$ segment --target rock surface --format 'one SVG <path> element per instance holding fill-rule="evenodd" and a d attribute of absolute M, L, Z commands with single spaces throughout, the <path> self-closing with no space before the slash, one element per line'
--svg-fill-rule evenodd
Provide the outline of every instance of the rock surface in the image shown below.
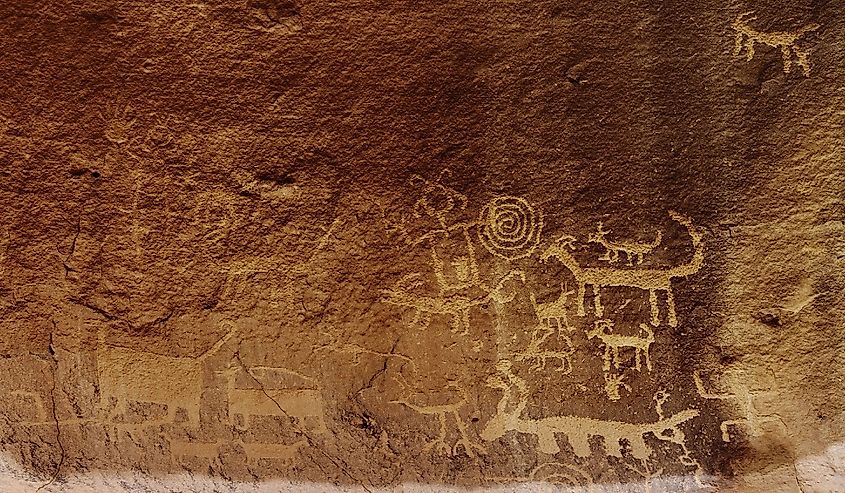
<path fill-rule="evenodd" d="M 231 0 L 154 2 L 81 0 L 0 4 L 0 383 L 0 484 L 8 491 L 218 491 L 465 491 L 845 491 L 845 316 L 845 173 L 843 159 L 845 13 L 840 2 L 756 0 L 719 5 L 691 2 L 466 2 Z"/>

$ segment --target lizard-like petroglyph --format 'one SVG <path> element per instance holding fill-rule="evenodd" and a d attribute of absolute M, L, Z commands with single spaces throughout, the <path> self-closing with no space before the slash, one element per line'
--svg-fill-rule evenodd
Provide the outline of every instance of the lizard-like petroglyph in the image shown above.
<path fill-rule="evenodd" d="M 600 259 L 614 263 L 618 261 L 620 253 L 625 253 L 628 265 L 633 266 L 635 260 L 637 265 L 642 264 L 644 255 L 650 253 L 662 243 L 662 233 L 658 231 L 654 239 L 649 243 L 627 242 L 614 242 L 607 239 L 607 235 L 612 231 L 603 230 L 603 222 L 598 222 L 597 231 L 589 236 L 588 242 L 601 245 L 606 251 L 605 255 Z"/>
<path fill-rule="evenodd" d="M 669 211 L 670 217 L 685 227 L 691 237 L 694 250 L 692 259 L 684 264 L 664 269 L 649 268 L 645 269 L 622 269 L 610 267 L 582 267 L 566 248 L 572 249 L 575 238 L 568 236 L 563 237 L 555 244 L 547 248 L 541 255 L 541 260 L 545 262 L 552 258 L 556 258 L 572 272 L 578 284 L 578 314 L 582 316 L 586 313 L 584 308 L 586 285 L 592 286 L 594 298 L 594 309 L 597 316 L 601 317 L 603 313 L 600 297 L 602 288 L 618 286 L 639 288 L 648 291 L 653 325 L 657 327 L 660 323 L 657 293 L 661 291 L 666 293 L 668 310 L 668 324 L 673 327 L 678 326 L 672 288 L 672 279 L 689 276 L 699 271 L 704 261 L 704 254 L 701 234 L 693 227 L 690 219 L 678 213 Z"/>
<path fill-rule="evenodd" d="M 761 43 L 781 50 L 784 73 L 790 73 L 793 61 L 793 52 L 797 60 L 797 64 L 803 68 L 804 75 L 810 77 L 810 65 L 807 52 L 798 44 L 798 40 L 807 33 L 819 29 L 819 24 L 812 23 L 793 31 L 762 32 L 750 26 L 747 22 L 757 19 L 757 17 L 747 17 L 754 12 L 747 12 L 737 16 L 732 24 L 733 29 L 737 31 L 733 56 L 739 55 L 744 46 L 747 60 L 752 60 L 755 54 L 755 43 Z"/>
<path fill-rule="evenodd" d="M 658 439 L 681 445 L 686 452 L 685 436 L 679 425 L 699 415 L 698 410 L 688 409 L 664 418 L 661 407 L 658 413 L 659 419 L 653 422 L 635 423 L 601 420 L 592 418 L 566 415 L 535 419 L 523 417 L 528 398 L 528 388 L 524 380 L 516 376 L 511 370 L 511 361 L 501 359 L 497 365 L 498 375 L 488 379 L 488 385 L 502 390 L 503 395 L 497 406 L 496 414 L 488 421 L 481 433 L 482 439 L 490 441 L 495 440 L 512 431 L 536 436 L 539 442 L 538 449 L 541 453 L 556 454 L 561 451 L 556 439 L 558 434 L 566 437 L 576 456 L 585 457 L 590 455 L 589 437 L 594 436 L 603 436 L 607 453 L 615 457 L 621 457 L 625 442 L 629 446 L 633 457 L 640 459 L 647 459 L 654 451 L 646 444 L 645 435 L 651 434 Z"/>

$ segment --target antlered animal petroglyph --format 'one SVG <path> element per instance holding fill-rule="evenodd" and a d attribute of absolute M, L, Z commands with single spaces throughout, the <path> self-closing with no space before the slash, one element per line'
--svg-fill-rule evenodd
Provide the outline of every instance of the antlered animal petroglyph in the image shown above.
<path fill-rule="evenodd" d="M 543 213 L 531 206 L 525 199 L 518 197 L 505 196 L 493 199 L 481 210 L 478 221 L 480 228 L 478 232 L 482 245 L 492 254 L 506 260 L 514 260 L 530 256 L 538 245 L 543 226 Z"/>
<path fill-rule="evenodd" d="M 641 359 L 644 354 L 647 368 L 650 372 L 652 368 L 649 354 L 650 346 L 655 341 L 653 329 L 645 324 L 640 324 L 641 335 L 634 336 L 614 334 L 610 332 L 614 326 L 611 320 L 599 320 L 594 323 L 594 328 L 587 332 L 588 339 L 599 338 L 604 346 L 603 369 L 606 372 L 610 370 L 612 364 L 615 369 L 620 369 L 619 362 L 619 350 L 625 348 L 633 348 L 635 352 L 635 368 L 638 372 L 641 368 Z"/>
<path fill-rule="evenodd" d="M 723 441 L 731 442 L 729 427 L 734 426 L 745 426 L 750 436 L 755 437 L 762 436 L 765 432 L 762 426 L 768 423 L 775 423 L 782 431 L 786 431 L 786 425 L 778 414 L 762 414 L 758 411 L 755 401 L 755 397 L 766 395 L 777 395 L 776 392 L 762 390 L 752 391 L 744 381 L 743 374 L 739 372 L 730 373 L 727 378 L 729 391 L 721 393 L 711 393 L 706 391 L 700 376 L 698 372 L 694 372 L 693 377 L 698 394 L 703 398 L 717 400 L 730 400 L 736 403 L 743 418 L 723 421 L 720 425 Z"/>
<path fill-rule="evenodd" d="M 620 253 L 625 253 L 628 265 L 633 266 L 635 260 L 637 265 L 642 264 L 644 255 L 650 253 L 662 243 L 662 233 L 658 231 L 654 239 L 649 243 L 627 242 L 613 242 L 608 240 L 606 235 L 612 232 L 603 229 L 603 222 L 598 222 L 597 231 L 589 236 L 588 242 L 598 244 L 605 248 L 606 254 L 600 259 L 614 263 L 618 261 Z"/>
<path fill-rule="evenodd" d="M 734 56 L 739 55 L 744 46 L 747 60 L 752 60 L 755 54 L 755 43 L 761 43 L 781 50 L 784 73 L 790 73 L 793 61 L 793 52 L 797 60 L 797 64 L 803 68 L 804 75 L 810 77 L 810 65 L 807 52 L 799 46 L 798 40 L 806 34 L 820 28 L 819 24 L 813 23 L 791 32 L 784 31 L 768 32 L 759 31 L 751 27 L 747 22 L 757 19 L 757 17 L 747 17 L 754 12 L 747 12 L 737 16 L 732 23 L 733 29 L 737 31 L 735 41 Z"/>
<path fill-rule="evenodd" d="M 576 456 L 585 457 L 590 455 L 589 437 L 600 436 L 604 438 L 607 453 L 615 457 L 621 457 L 625 441 L 630 448 L 632 456 L 639 459 L 647 459 L 653 451 L 645 441 L 645 435 L 652 434 L 658 439 L 682 445 L 686 451 L 685 436 L 679 426 L 683 423 L 699 415 L 697 410 L 687 409 L 669 417 L 662 416 L 662 408 L 658 414 L 660 419 L 654 422 L 634 423 L 601 420 L 576 416 L 558 416 L 536 419 L 526 418 L 522 416 L 528 401 L 528 389 L 525 381 L 513 374 L 511 370 L 511 361 L 501 359 L 497 365 L 500 376 L 491 377 L 488 381 L 489 386 L 503 390 L 503 396 L 498 404 L 496 413 L 487 423 L 481 433 L 482 438 L 489 441 L 496 440 L 509 431 L 533 435 L 539 439 L 538 451 L 549 454 L 561 452 L 555 436 L 559 434 L 566 436 Z M 514 397 L 514 388 L 518 395 Z"/>
<path fill-rule="evenodd" d="M 178 407 L 185 408 L 191 425 L 198 425 L 203 387 L 203 365 L 207 358 L 214 354 L 229 340 L 236 334 L 233 322 L 226 321 L 220 324 L 227 331 L 213 346 L 196 358 L 166 356 L 108 344 L 105 339 L 105 331 L 102 326 L 98 331 L 97 366 L 100 394 L 100 408 L 104 413 L 109 402 L 113 399 L 118 403 L 112 411 L 106 414 L 105 420 L 112 419 L 118 411 L 126 412 L 129 401 L 155 403 L 167 406 L 167 415 L 165 419 L 156 422 L 173 422 Z"/>
<path fill-rule="evenodd" d="M 597 316 L 601 317 L 603 313 L 600 297 L 602 288 L 618 286 L 641 288 L 648 291 L 652 318 L 652 325 L 656 326 L 660 325 L 657 291 L 666 292 L 668 311 L 668 324 L 673 327 L 677 326 L 677 319 L 672 288 L 672 279 L 691 275 L 699 271 L 704 261 L 702 235 L 692 227 L 691 219 L 670 210 L 670 217 L 685 227 L 691 237 L 694 250 L 692 259 L 686 263 L 675 267 L 663 269 L 620 269 L 609 267 L 582 267 L 565 247 L 574 248 L 572 244 L 576 239 L 572 237 L 563 237 L 555 244 L 547 248 L 541 255 L 541 261 L 545 262 L 554 257 L 564 264 L 573 274 L 578 284 L 578 315 L 585 316 L 585 293 L 587 284 L 592 286 L 594 297 L 594 309 Z"/>

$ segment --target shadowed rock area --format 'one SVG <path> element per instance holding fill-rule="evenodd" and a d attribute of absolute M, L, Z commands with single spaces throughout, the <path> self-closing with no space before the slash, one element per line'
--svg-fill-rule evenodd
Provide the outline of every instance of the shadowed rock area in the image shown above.
<path fill-rule="evenodd" d="M 845 490 L 845 146 L 845 44 L 845 13 L 841 2 L 754 0 L 716 4 L 674 1 L 391 2 L 301 0 L 25 1 L 0 4 L 0 484 L 4 491 L 139 491 L 828 492 Z"/>

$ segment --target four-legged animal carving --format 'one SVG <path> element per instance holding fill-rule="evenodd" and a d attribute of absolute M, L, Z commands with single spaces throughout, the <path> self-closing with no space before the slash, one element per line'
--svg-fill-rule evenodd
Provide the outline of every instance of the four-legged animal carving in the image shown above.
<path fill-rule="evenodd" d="M 589 236 L 588 242 L 598 244 L 605 248 L 606 254 L 600 259 L 614 263 L 618 261 L 620 252 L 626 254 L 628 266 L 634 266 L 634 259 L 638 265 L 642 264 L 644 255 L 650 253 L 662 243 L 662 233 L 658 231 L 653 241 L 649 243 L 621 242 L 613 242 L 608 240 L 606 236 L 610 231 L 603 230 L 603 223 L 599 221 L 596 233 Z"/>
<path fill-rule="evenodd" d="M 556 328 L 559 336 L 562 328 L 570 332 L 575 331 L 574 327 L 570 326 L 567 316 L 567 302 L 569 295 L 574 294 L 574 291 L 567 291 L 562 283 L 561 294 L 558 299 L 552 302 L 538 303 L 533 292 L 529 292 L 529 296 L 535 311 L 537 318 L 549 328 Z"/>
<path fill-rule="evenodd" d="M 511 372 L 511 361 L 501 359 L 497 365 L 498 375 L 488 379 L 488 386 L 502 390 L 503 395 L 497 406 L 496 414 L 488 421 L 481 433 L 482 438 L 489 441 L 496 440 L 510 431 L 536 436 L 539 442 L 538 451 L 549 454 L 556 454 L 560 451 L 556 436 L 560 434 L 566 436 L 575 455 L 579 457 L 586 457 L 590 455 L 589 437 L 594 436 L 604 437 L 606 452 L 613 457 L 622 457 L 623 442 L 627 442 L 633 457 L 639 459 L 647 459 L 653 451 L 647 444 L 644 437 L 650 433 L 660 440 L 681 444 L 686 451 L 685 436 L 679 425 L 699 415 L 698 410 L 688 409 L 668 417 L 662 416 L 662 408 L 658 420 L 653 422 L 635 423 L 599 420 L 585 417 L 564 415 L 536 419 L 523 417 L 528 398 L 528 390 L 526 382 Z"/>
<path fill-rule="evenodd" d="M 634 287 L 649 291 L 649 297 L 653 326 L 660 325 L 657 291 L 666 292 L 668 311 L 668 324 L 673 327 L 678 326 L 672 289 L 672 279 L 691 275 L 699 270 L 703 264 L 704 256 L 701 234 L 694 229 L 690 219 L 670 210 L 670 217 L 685 227 L 692 240 L 694 252 L 691 260 L 684 264 L 666 269 L 620 269 L 609 267 L 582 267 L 565 247 L 572 249 L 575 239 L 571 237 L 561 238 L 558 243 L 547 248 L 541 255 L 541 261 L 545 262 L 554 257 L 564 264 L 572 273 L 578 283 L 578 315 L 585 315 L 584 304 L 586 285 L 592 286 L 594 298 L 594 309 L 597 316 L 601 317 L 603 313 L 600 297 L 602 288 L 617 286 Z"/>
<path fill-rule="evenodd" d="M 807 52 L 798 45 L 798 40 L 807 33 L 816 30 L 821 26 L 813 23 L 792 32 L 781 31 L 771 32 L 764 32 L 756 30 L 749 25 L 748 21 L 754 20 L 758 17 L 747 17 L 754 12 L 747 12 L 737 16 L 731 25 L 737 32 L 735 41 L 734 56 L 738 55 L 745 46 L 747 61 L 753 59 L 755 52 L 754 45 L 758 42 L 781 50 L 783 63 L 783 69 L 785 73 L 790 73 L 793 60 L 793 52 L 797 60 L 797 64 L 802 67 L 805 76 L 810 76 L 810 66 Z"/>
<path fill-rule="evenodd" d="M 635 369 L 639 371 L 641 368 L 641 358 L 644 353 L 647 368 L 650 372 L 652 368 L 649 354 L 650 346 L 655 341 L 653 329 L 649 326 L 645 324 L 640 324 L 641 335 L 634 336 L 613 334 L 609 331 L 613 329 L 613 323 L 609 320 L 599 320 L 594 323 L 594 328 L 587 332 L 588 339 L 599 338 L 605 347 L 603 359 L 605 372 L 609 371 L 612 363 L 615 369 L 619 369 L 619 350 L 622 348 L 633 348 L 635 351 Z"/>

